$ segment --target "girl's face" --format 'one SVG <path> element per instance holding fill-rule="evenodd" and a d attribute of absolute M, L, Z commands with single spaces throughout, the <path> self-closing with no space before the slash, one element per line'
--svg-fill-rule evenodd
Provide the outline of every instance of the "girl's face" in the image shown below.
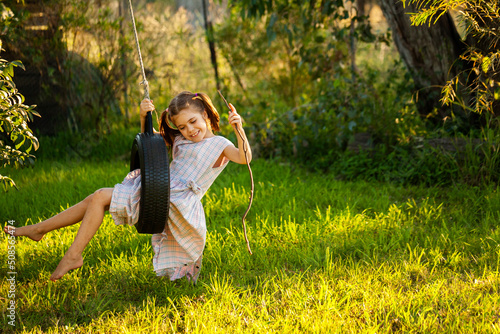
<path fill-rule="evenodd" d="M 184 109 L 177 115 L 172 117 L 172 121 L 184 137 L 185 138 L 194 142 L 198 142 L 206 138 L 213 136 L 213 134 L 207 125 L 208 116 L 206 112 L 201 113 L 196 109 L 191 106 L 185 109 Z"/>

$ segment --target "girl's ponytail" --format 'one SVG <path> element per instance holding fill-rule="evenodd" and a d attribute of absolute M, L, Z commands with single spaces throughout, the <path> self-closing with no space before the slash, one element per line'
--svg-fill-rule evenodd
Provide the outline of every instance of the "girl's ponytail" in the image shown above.
<path fill-rule="evenodd" d="M 206 111 L 213 131 L 220 131 L 219 123 L 220 121 L 220 116 L 208 95 L 204 93 L 195 93 L 193 98 L 191 99 L 200 101 L 203 103 L 203 107 L 204 111 Z"/>
<path fill-rule="evenodd" d="M 162 114 L 160 118 L 160 133 L 161 135 L 164 139 L 167 145 L 168 146 L 172 147 L 176 136 L 180 134 L 180 130 L 176 129 L 173 123 L 170 118 L 169 111 L 168 107 Z"/>

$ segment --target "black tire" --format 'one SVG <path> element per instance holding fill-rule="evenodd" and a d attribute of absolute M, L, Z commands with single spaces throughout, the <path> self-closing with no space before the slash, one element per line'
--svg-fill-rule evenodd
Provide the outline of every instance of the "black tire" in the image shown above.
<path fill-rule="evenodd" d="M 169 164 L 168 154 L 166 145 L 160 134 L 139 133 L 136 136 L 133 143 L 131 154 L 130 170 L 141 169 L 141 193 L 139 217 L 138 222 L 134 225 L 139 233 L 149 234 L 162 233 L 168 218 L 169 210 L 170 185 Z"/>

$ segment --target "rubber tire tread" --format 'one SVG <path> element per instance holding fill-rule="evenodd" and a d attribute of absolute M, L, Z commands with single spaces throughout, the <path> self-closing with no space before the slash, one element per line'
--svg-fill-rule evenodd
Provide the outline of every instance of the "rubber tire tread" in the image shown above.
<path fill-rule="evenodd" d="M 153 234 L 163 232 L 168 218 L 169 210 L 170 186 L 169 159 L 166 145 L 161 135 L 156 134 L 138 133 L 135 138 L 132 146 L 130 171 L 140 168 L 141 172 L 141 194 L 139 214 L 139 218 L 135 226 L 138 232 L 144 234 Z"/>

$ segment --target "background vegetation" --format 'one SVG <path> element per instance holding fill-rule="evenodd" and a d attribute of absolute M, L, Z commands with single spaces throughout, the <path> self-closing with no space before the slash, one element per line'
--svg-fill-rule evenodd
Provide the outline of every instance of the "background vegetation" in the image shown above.
<path fill-rule="evenodd" d="M 36 150 L 38 147 L 38 141 L 28 126 L 28 122 L 33 120 L 34 115 L 39 115 L 33 110 L 34 106 L 29 107 L 23 104 L 24 98 L 18 91 L 13 81 L 14 67 L 18 66 L 23 67 L 22 63 L 14 61 L 10 63 L 0 58 L 0 162 L 1 167 L 12 166 L 18 168 L 27 165 L 34 165 L 34 155 L 30 154 L 32 149 Z M 15 186 L 15 182 L 9 177 L 0 174 L 0 183 L 2 183 L 5 191 L 10 187 Z"/>
<path fill-rule="evenodd" d="M 160 113 L 179 90 L 207 91 L 222 112 L 222 134 L 234 140 L 222 103 L 216 95 L 216 84 L 245 117 L 245 125 L 256 159 L 252 164 L 256 181 L 256 200 L 247 220 L 254 256 L 247 255 L 239 222 L 248 200 L 246 169 L 230 165 L 203 200 L 210 225 L 202 272 L 198 285 L 156 279 L 152 270 L 149 236 L 138 235 L 133 228 L 115 228 L 109 215 L 84 254 L 86 264 L 55 284 L 47 280 L 76 233 L 77 226 L 47 235 L 39 242 L 16 240 L 17 331 L 29 333 L 152 332 L 372 332 L 499 332 L 499 182 L 498 80 L 498 8 L 484 1 L 448 2 L 407 2 L 417 13 L 413 22 L 425 25 L 451 10 L 467 47 L 451 62 L 462 67 L 437 86 L 422 88 L 415 71 L 401 55 L 378 5 L 372 2 L 251 0 L 210 3 L 206 26 L 201 9 L 184 0 L 187 10 L 172 1 L 133 1 L 151 95 Z M 23 61 L 27 71 L 14 71 L 23 110 L 34 104 L 42 117 L 29 124 L 41 145 L 33 169 L 16 170 L 2 167 L 1 174 L 10 176 L 20 189 L 0 194 L 0 219 L 20 225 L 35 223 L 65 209 L 97 189 L 119 183 L 128 170 L 130 146 L 138 127 L 137 106 L 143 94 L 126 1 L 49 0 L 33 2 L 4 1 L 0 3 L 2 59 Z M 0 252 L 0 296 L 5 296 L 7 254 Z M 207 38 L 214 38 L 218 65 L 218 80 L 214 75 Z M 36 78 L 37 101 L 24 86 L 27 73 Z M 422 96 L 433 98 L 432 108 L 422 113 Z M 3 328 L 10 330 L 4 311 L 8 300 L 1 297 Z M 425 92 L 437 89 L 439 99 Z"/>
<path fill-rule="evenodd" d="M 372 2 L 312 1 L 237 1 L 210 4 L 207 19 L 214 31 L 206 31 L 201 9 L 187 2 L 188 11 L 174 2 L 134 1 L 142 51 L 152 96 L 160 112 L 177 92 L 184 89 L 208 92 L 223 111 L 223 106 L 215 94 L 216 81 L 211 64 L 206 36 L 213 36 L 216 45 L 219 86 L 245 117 L 255 154 L 264 158 L 281 158 L 303 164 L 314 170 L 332 173 L 344 179 L 362 178 L 407 183 L 445 184 L 460 182 L 476 184 L 498 180 L 498 124 L 496 108 L 500 94 L 496 27 L 498 8 L 472 2 L 458 11 L 455 22 L 470 47 L 462 55 L 468 66 L 447 82 L 443 81 L 443 105 L 426 111 L 425 118 L 418 102 L 427 95 L 414 84 L 415 70 L 403 62 L 391 39 L 391 33 L 378 6 Z M 2 35 L 7 55 L 17 57 L 42 72 L 42 95 L 58 102 L 62 116 L 52 120 L 53 109 L 39 111 L 50 124 L 62 123 L 52 135 L 62 130 L 74 133 L 90 131 L 98 136 L 109 135 L 112 123 L 136 124 L 136 106 L 142 95 L 134 40 L 126 1 L 102 1 L 90 2 L 78 0 L 53 1 L 44 2 L 38 7 L 23 6 L 14 1 L 2 6 L 4 13 Z M 457 2 L 436 2 L 428 10 L 417 2 L 421 15 L 412 20 L 416 24 L 435 22 L 436 15 L 456 10 Z M 42 135 L 49 126 L 35 124 L 36 132 Z M 42 23 L 33 19 L 33 10 L 42 15 Z"/>

